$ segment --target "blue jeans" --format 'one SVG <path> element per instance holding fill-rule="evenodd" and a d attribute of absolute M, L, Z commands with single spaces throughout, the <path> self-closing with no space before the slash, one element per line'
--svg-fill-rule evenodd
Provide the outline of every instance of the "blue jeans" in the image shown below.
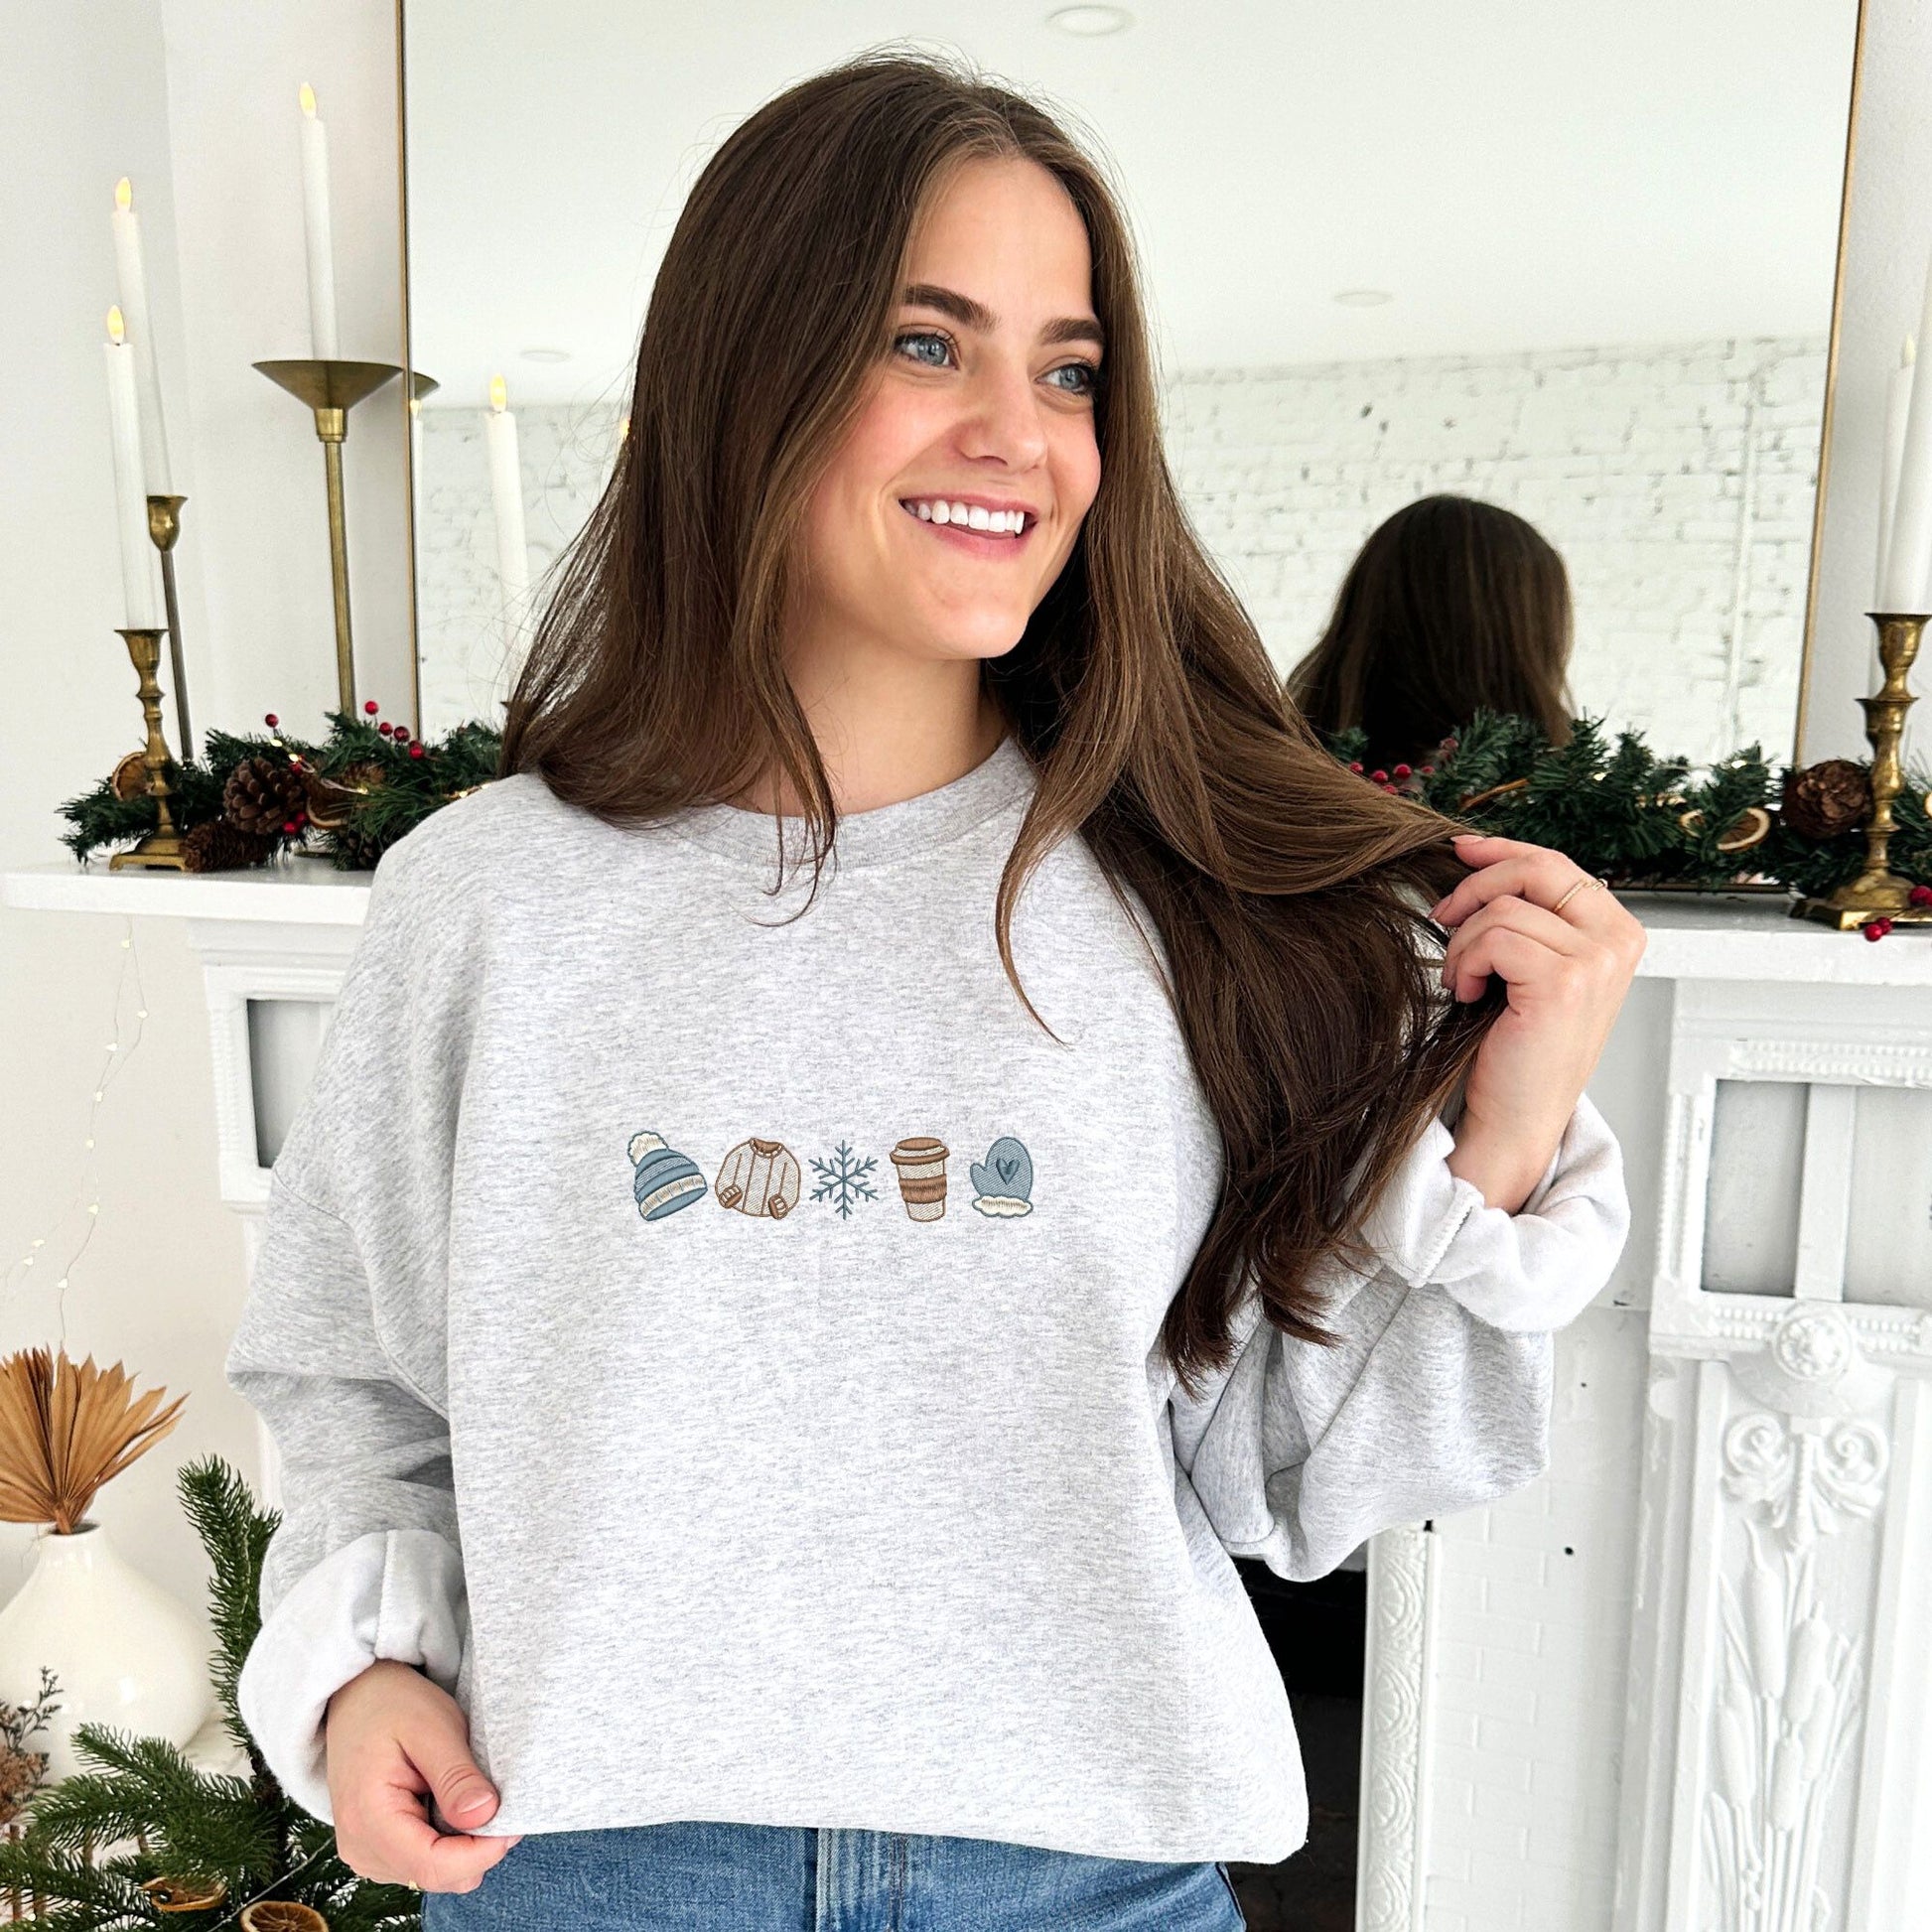
<path fill-rule="evenodd" d="M 426 1891 L 422 1899 L 422 1932 L 1243 1932 L 1246 1925 L 1224 1863 L 1114 1860 L 974 1838 L 704 1822 L 526 1834 L 469 1892 Z"/>

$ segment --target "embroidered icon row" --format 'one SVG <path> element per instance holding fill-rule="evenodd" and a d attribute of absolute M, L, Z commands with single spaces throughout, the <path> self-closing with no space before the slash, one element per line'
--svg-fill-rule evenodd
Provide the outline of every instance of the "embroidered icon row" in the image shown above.
<path fill-rule="evenodd" d="M 648 1129 L 631 1137 L 626 1150 L 634 1172 L 634 1199 L 643 1220 L 660 1220 L 710 1194 L 721 1206 L 754 1216 L 783 1219 L 801 1200 L 802 1174 L 798 1159 L 781 1142 L 753 1136 L 730 1150 L 709 1185 L 696 1164 Z M 1032 1212 L 1033 1165 L 1026 1146 L 1009 1135 L 993 1141 L 984 1160 L 969 1165 L 973 1209 L 991 1218 L 1012 1219 Z M 947 1199 L 949 1148 L 936 1137 L 915 1136 L 899 1140 L 889 1154 L 898 1196 L 909 1219 L 930 1222 L 943 1216 Z M 862 1201 L 880 1199 L 885 1178 L 875 1156 L 861 1157 L 843 1140 L 831 1158 L 810 1160 L 816 1180 L 806 1198 L 825 1203 L 848 1218 Z"/>

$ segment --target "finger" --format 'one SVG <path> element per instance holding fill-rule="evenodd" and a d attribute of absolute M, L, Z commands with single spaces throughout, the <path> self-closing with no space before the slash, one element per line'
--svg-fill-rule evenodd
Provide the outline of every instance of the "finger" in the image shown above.
<path fill-rule="evenodd" d="M 1473 942 L 1486 930 L 1503 924 L 1537 939 L 1556 953 L 1575 956 L 1587 952 L 1596 942 L 1565 918 L 1515 896 L 1502 896 L 1471 912 L 1452 933 L 1444 954 L 1445 962 L 1462 957 Z"/>
<path fill-rule="evenodd" d="M 1461 880 L 1432 908 L 1430 916 L 1439 924 L 1450 924 L 1500 893 L 1511 893 L 1540 904 L 1551 904 L 1581 877 L 1587 877 L 1574 861 L 1550 847 L 1519 847 L 1518 851 L 1498 858 Z"/>
<path fill-rule="evenodd" d="M 1534 986 L 1568 964 L 1566 956 L 1538 938 L 1507 924 L 1493 923 L 1474 934 L 1450 966 L 1447 984 L 1451 996 L 1458 1000 L 1480 998 L 1489 974 L 1498 973 L 1508 984 Z"/>
<path fill-rule="evenodd" d="M 391 1784 L 379 1789 L 374 1814 L 364 1817 L 354 1835 L 358 1846 L 367 1846 L 367 1863 L 375 1868 L 367 1873 L 427 1890 L 468 1890 L 481 1881 L 483 1874 L 505 1855 L 517 1840 L 511 1836 L 483 1837 L 466 1833 L 442 1834 L 431 1825 L 420 1801 L 406 1786 Z"/>
<path fill-rule="evenodd" d="M 411 1881 L 426 1890 L 467 1890 L 482 1882 L 483 1875 L 506 1856 L 521 1836 L 483 1837 L 459 1834 L 436 1837 L 427 1854 L 427 1876 Z"/>
<path fill-rule="evenodd" d="M 1566 921 L 1524 900 L 1505 896 L 1472 912 L 1452 933 L 1443 956 L 1440 976 L 1445 987 L 1453 989 L 1466 969 L 1465 963 L 1485 933 L 1499 925 L 1509 926 L 1540 942 L 1553 954 L 1575 955 L 1592 942 Z"/>
<path fill-rule="evenodd" d="M 1472 833 L 1451 834 L 1451 849 L 1468 863 L 1483 865 L 1505 857 L 1531 854 L 1552 849 L 1528 841 L 1513 839 L 1501 835 Z"/>

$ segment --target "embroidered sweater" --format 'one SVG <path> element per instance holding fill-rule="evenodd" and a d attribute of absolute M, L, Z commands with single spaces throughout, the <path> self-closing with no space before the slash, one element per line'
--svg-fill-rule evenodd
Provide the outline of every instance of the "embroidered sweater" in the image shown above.
<path fill-rule="evenodd" d="M 262 1237 L 225 1371 L 273 1435 L 283 1488 L 238 1704 L 270 1766 L 302 1806 L 332 1820 L 322 1729 L 328 1696 L 379 1657 L 411 1663 L 453 1695 L 501 1801 L 483 1836 L 701 1819 L 972 1836 L 1128 1859 L 1280 1861 L 1306 1841 L 1308 1801 L 1288 1698 L 1231 1556 L 1298 1580 L 1324 1575 L 1377 1531 L 1499 1498 L 1546 1468 L 1554 1334 L 1606 1286 L 1629 1224 L 1618 1143 L 1587 1097 L 1521 1212 L 1499 1210 L 1448 1167 L 1450 1110 L 1429 1124 L 1369 1222 L 1377 1266 L 1323 1284 L 1338 1349 L 1291 1342 L 1242 1294 L 1230 1365 L 1189 1398 L 1158 1354 L 1160 1324 L 1207 1225 L 1222 1177 L 1220 1141 L 1153 966 L 1083 840 L 1063 839 L 1023 891 L 1012 934 L 1020 977 L 1055 1038 L 1021 1007 L 994 942 L 993 895 L 1035 777 L 1012 737 L 952 783 L 843 820 L 814 903 L 807 867 L 775 897 L 776 820 L 717 803 L 620 831 L 517 773 L 446 805 L 383 856 L 309 1091 L 274 1162 Z"/>

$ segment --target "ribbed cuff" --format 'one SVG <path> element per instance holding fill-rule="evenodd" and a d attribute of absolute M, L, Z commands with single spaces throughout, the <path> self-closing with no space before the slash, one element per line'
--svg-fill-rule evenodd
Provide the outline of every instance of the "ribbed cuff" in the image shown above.
<path fill-rule="evenodd" d="M 334 1824 L 326 1767 L 324 1721 L 330 1697 L 377 1660 L 391 1659 L 418 1667 L 453 1696 L 467 1632 L 467 1601 L 459 1553 L 446 1538 L 431 1529 L 405 1528 L 368 1532 L 338 1549 L 293 1585 L 264 1622 L 236 1680 L 237 1709 L 263 1756 L 288 1795 L 316 1817 Z"/>
<path fill-rule="evenodd" d="M 1412 1285 L 1437 1284 L 1476 1316 L 1500 1329 L 1530 1331 L 1560 1328 L 1582 1311 L 1610 1279 L 1628 1234 L 1629 1208 L 1618 1143 L 1587 1095 L 1581 1098 L 1544 1175 L 1516 1212 L 1488 1205 L 1480 1188 L 1448 1168 L 1455 1137 L 1440 1120 L 1433 1120 L 1395 1174 L 1364 1225 L 1364 1236 L 1387 1267 Z"/>

